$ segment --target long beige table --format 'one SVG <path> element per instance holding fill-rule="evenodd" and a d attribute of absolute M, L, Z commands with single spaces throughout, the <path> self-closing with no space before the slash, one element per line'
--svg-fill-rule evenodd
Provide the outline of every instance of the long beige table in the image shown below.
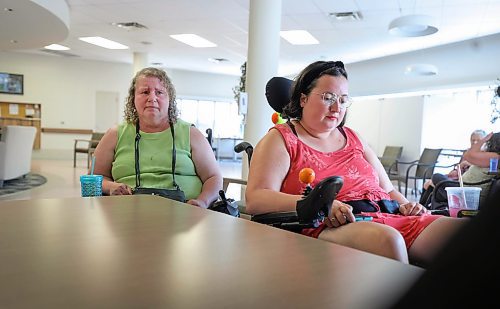
<path fill-rule="evenodd" d="M 0 308 L 326 308 L 382 308 L 402 293 L 424 270 L 388 259 L 227 215 L 152 196 L 117 196 L 113 197 L 24 200 L 0 203 Z"/>

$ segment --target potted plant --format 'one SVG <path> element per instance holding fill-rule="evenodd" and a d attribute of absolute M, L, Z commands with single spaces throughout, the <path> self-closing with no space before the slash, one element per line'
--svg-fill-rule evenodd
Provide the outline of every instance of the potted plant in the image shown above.
<path fill-rule="evenodd" d="M 234 97 L 238 105 L 239 110 L 239 114 L 246 114 L 247 108 L 247 94 L 245 89 L 246 79 L 246 68 L 247 62 L 245 62 L 240 66 L 241 74 L 239 84 L 233 88 Z"/>
<path fill-rule="evenodd" d="M 493 124 L 500 118 L 500 109 L 497 105 L 498 101 L 500 101 L 500 85 L 498 85 L 494 91 L 494 95 L 491 102 L 492 109 L 491 118 L 490 122 Z M 496 80 L 500 82 L 500 79 Z"/>

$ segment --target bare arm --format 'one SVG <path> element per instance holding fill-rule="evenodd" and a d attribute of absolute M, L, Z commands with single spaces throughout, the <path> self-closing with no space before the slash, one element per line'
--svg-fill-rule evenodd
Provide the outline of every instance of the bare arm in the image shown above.
<path fill-rule="evenodd" d="M 283 140 L 280 134 L 276 129 L 271 129 L 256 146 L 252 156 L 245 195 L 247 212 L 251 214 L 256 214 L 285 211 L 295 211 L 296 203 L 302 196 L 282 193 L 280 191 L 282 183 L 290 167 L 290 160 Z"/>
<path fill-rule="evenodd" d="M 203 184 L 201 193 L 197 198 L 187 201 L 187 203 L 198 206 L 203 208 L 207 208 L 211 202 L 217 199 L 219 190 L 222 190 L 222 176 L 211 147 L 203 134 L 195 127 L 190 127 L 190 138 L 192 157 L 195 166 L 196 172 Z"/>
<path fill-rule="evenodd" d="M 470 163 L 477 166 L 485 168 L 485 167 L 489 167 L 489 162 L 490 158 L 500 158 L 500 155 L 494 152 L 482 151 L 481 148 L 491 137 L 494 133 L 490 133 L 476 143 L 471 146 L 464 154 L 464 159 Z"/>
<path fill-rule="evenodd" d="M 420 215 L 427 212 L 427 210 L 421 204 L 413 202 L 409 202 L 405 197 L 405 196 L 395 189 L 387 174 L 380 161 L 373 150 L 371 148 L 358 134 L 358 136 L 362 142 L 364 149 L 364 157 L 374 168 L 376 170 L 379 177 L 379 183 L 380 187 L 384 189 L 389 195 L 391 199 L 397 201 L 400 205 L 399 211 L 403 215 Z"/>
<path fill-rule="evenodd" d="M 115 126 L 107 131 L 100 141 L 94 153 L 95 159 L 94 174 L 103 175 L 103 182 L 102 186 L 103 194 L 108 195 L 126 195 L 131 194 L 131 188 L 125 184 L 114 182 L 111 174 L 112 164 L 114 160 L 114 156 L 118 133 L 117 132 L 117 127 Z"/>

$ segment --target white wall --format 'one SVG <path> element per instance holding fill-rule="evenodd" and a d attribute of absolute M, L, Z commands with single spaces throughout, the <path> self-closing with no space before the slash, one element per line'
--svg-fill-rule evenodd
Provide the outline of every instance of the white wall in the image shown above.
<path fill-rule="evenodd" d="M 386 145 L 399 146 L 403 146 L 402 160 L 412 160 L 419 157 L 421 152 L 420 146 L 422 139 L 421 131 L 423 126 L 422 121 L 424 103 L 422 95 L 414 97 L 377 99 L 357 99 L 349 109 L 347 118 L 346 125 L 357 131 L 368 143 L 379 156 L 381 156 Z"/>
<path fill-rule="evenodd" d="M 43 128 L 95 129 L 96 123 L 95 115 L 96 93 L 102 91 L 119 93 L 119 101 L 118 122 L 123 121 L 123 107 L 132 76 L 132 65 L 128 64 L 86 60 L 54 56 L 36 55 L 24 53 L 0 52 L 0 72 L 18 73 L 24 75 L 24 95 L 14 95 L 0 94 L 0 101 L 15 102 L 40 103 L 42 107 L 42 118 L 41 123 Z M 232 89 L 238 82 L 239 77 L 166 69 L 176 87 L 178 97 L 204 97 L 232 99 L 233 95 Z M 41 149 L 61 149 L 72 150 L 75 138 L 89 139 L 90 135 L 42 133 L 41 142 Z"/>
<path fill-rule="evenodd" d="M 227 75 L 214 74 L 199 72 L 185 71 L 174 69 L 167 69 L 167 72 L 175 85 L 177 93 L 177 97 L 190 98 L 199 98 L 222 99 L 222 100 L 233 99 L 233 95 L 232 88 L 237 85 L 240 77 Z"/>

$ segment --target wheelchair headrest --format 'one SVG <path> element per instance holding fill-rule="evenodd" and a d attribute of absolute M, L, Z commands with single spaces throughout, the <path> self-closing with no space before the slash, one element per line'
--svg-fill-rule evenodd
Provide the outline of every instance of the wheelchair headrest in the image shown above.
<path fill-rule="evenodd" d="M 269 104 L 276 112 L 281 113 L 284 106 L 290 101 L 291 93 L 291 88 L 293 81 L 289 79 L 282 77 L 273 77 L 267 82 L 265 95 Z"/>

